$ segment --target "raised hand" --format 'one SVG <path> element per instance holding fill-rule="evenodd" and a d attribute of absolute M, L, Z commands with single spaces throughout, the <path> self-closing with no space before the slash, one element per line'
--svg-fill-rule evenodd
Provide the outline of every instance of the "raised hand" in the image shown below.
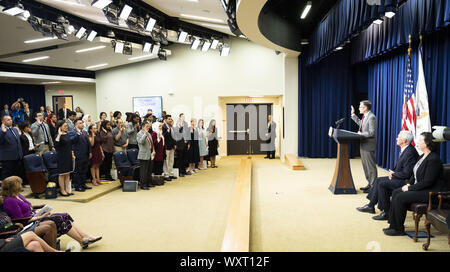
<path fill-rule="evenodd" d="M 7 130 L 6 127 L 2 122 L 1 129 L 2 127 L 2 131 L 4 134 Z"/>
<path fill-rule="evenodd" d="M 351 113 L 352 115 L 355 114 L 355 111 L 353 106 L 351 106 Z"/>

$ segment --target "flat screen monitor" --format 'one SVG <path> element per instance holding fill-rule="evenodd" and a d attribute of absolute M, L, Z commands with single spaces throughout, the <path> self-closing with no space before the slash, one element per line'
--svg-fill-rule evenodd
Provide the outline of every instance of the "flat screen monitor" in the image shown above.
<path fill-rule="evenodd" d="M 162 96 L 149 96 L 147 97 L 133 97 L 133 112 L 139 112 L 140 116 L 145 116 L 147 113 L 148 109 L 151 109 L 154 116 L 158 118 L 162 118 Z"/>

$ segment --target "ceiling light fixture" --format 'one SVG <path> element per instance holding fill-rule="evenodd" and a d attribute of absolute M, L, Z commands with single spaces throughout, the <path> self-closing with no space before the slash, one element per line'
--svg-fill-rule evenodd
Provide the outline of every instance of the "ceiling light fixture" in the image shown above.
<path fill-rule="evenodd" d="M 178 42 L 184 43 L 185 42 L 188 35 L 188 33 L 184 31 L 180 31 L 178 38 Z"/>
<path fill-rule="evenodd" d="M 180 14 L 180 16 L 185 18 L 190 19 L 204 21 L 210 22 L 223 23 L 221 24 L 225 23 L 225 21 L 221 19 L 217 19 L 213 18 L 205 17 L 198 16 L 185 14 Z"/>
<path fill-rule="evenodd" d="M 79 39 L 82 39 L 84 36 L 87 30 L 83 27 L 81 27 L 77 32 L 75 36 Z"/>
<path fill-rule="evenodd" d="M 152 44 L 147 42 L 145 42 L 143 46 L 143 52 L 147 52 L 146 53 L 150 52 Z"/>
<path fill-rule="evenodd" d="M 135 60 L 147 58 L 155 56 L 152 54 L 147 54 L 149 55 L 145 55 L 136 57 L 129 58 L 128 60 L 132 61 Z"/>
<path fill-rule="evenodd" d="M 63 24 L 59 23 L 53 23 L 52 26 L 53 32 L 57 37 L 58 38 L 64 40 L 68 40 L 68 36 L 67 36 L 65 28 Z"/>
<path fill-rule="evenodd" d="M 55 36 L 53 37 L 49 37 L 37 39 L 25 41 L 23 42 L 27 44 L 41 42 L 52 40 L 54 40 L 58 38 Z"/>
<path fill-rule="evenodd" d="M 59 81 L 53 81 L 49 82 L 41 82 L 41 84 L 58 84 L 62 82 Z"/>
<path fill-rule="evenodd" d="M 92 69 L 101 67 L 106 66 L 109 64 L 107 63 L 102 63 L 104 64 L 100 64 L 86 67 L 86 69 Z"/>
<path fill-rule="evenodd" d="M 114 52 L 117 53 L 123 54 L 121 53 L 123 53 L 124 43 L 122 42 L 116 41 L 115 40 L 113 44 L 114 48 Z"/>
<path fill-rule="evenodd" d="M 211 42 L 207 40 L 205 40 L 202 46 L 202 49 L 200 49 L 204 52 L 206 52 L 210 49 L 211 45 Z"/>
<path fill-rule="evenodd" d="M 103 10 L 105 16 L 108 21 L 109 22 L 116 25 L 119 25 L 118 15 L 119 13 L 119 8 L 116 6 L 112 4 Z"/>
<path fill-rule="evenodd" d="M 7 14 L 13 16 L 19 15 L 25 11 L 23 5 L 19 4 L 15 4 L 17 5 L 13 5 L 5 7 L 4 7 L 2 11 Z"/>
<path fill-rule="evenodd" d="M 152 49 L 152 53 L 153 55 L 157 55 L 159 52 L 160 48 L 160 44 L 154 44 Z"/>
<path fill-rule="evenodd" d="M 120 16 L 118 16 L 124 20 L 127 20 L 133 9 L 131 6 L 125 4 L 125 5 L 122 9 L 120 13 Z"/>
<path fill-rule="evenodd" d="M 74 51 L 77 53 L 80 53 L 92 51 L 102 49 L 106 47 L 107 46 L 97 46 L 95 47 L 87 48 Z"/>
<path fill-rule="evenodd" d="M 26 63 L 31 62 L 42 60 L 47 59 L 50 57 L 48 56 L 41 56 L 43 57 L 39 57 L 28 59 L 23 60 L 22 62 Z"/>
<path fill-rule="evenodd" d="M 200 40 L 195 38 L 191 44 L 191 49 L 193 50 L 197 50 L 199 45 L 200 45 Z"/>
<path fill-rule="evenodd" d="M 230 51 L 230 47 L 229 47 L 226 45 L 224 45 L 220 51 L 220 56 L 229 56 Z"/>
<path fill-rule="evenodd" d="M 302 13 L 300 18 L 303 19 L 305 19 L 309 12 L 312 7 L 312 2 L 310 1 L 308 1 Z"/>
<path fill-rule="evenodd" d="M 211 45 L 211 49 L 215 50 L 217 47 L 219 43 L 219 40 L 215 39 L 214 38 Z"/>
<path fill-rule="evenodd" d="M 147 23 L 146 27 L 146 31 L 151 32 L 152 32 L 153 29 L 156 23 L 156 20 L 152 18 L 150 18 Z"/>
<path fill-rule="evenodd" d="M 93 6 L 100 9 L 104 9 L 106 7 L 113 2 L 110 0 L 94 0 L 91 4 L 91 6 Z"/>
<path fill-rule="evenodd" d="M 391 18 L 395 16 L 395 12 L 391 11 L 387 11 L 389 12 L 385 12 L 385 16 L 388 18 Z"/>
<path fill-rule="evenodd" d="M 91 42 L 94 40 L 97 35 L 97 32 L 93 30 L 92 30 L 89 35 L 88 34 L 87 40 Z"/>

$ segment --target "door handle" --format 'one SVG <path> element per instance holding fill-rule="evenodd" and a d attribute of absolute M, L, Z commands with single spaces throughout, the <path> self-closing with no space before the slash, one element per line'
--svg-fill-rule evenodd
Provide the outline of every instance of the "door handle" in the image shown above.
<path fill-rule="evenodd" d="M 247 133 L 247 131 L 245 130 L 243 131 L 229 131 L 229 133 Z"/>

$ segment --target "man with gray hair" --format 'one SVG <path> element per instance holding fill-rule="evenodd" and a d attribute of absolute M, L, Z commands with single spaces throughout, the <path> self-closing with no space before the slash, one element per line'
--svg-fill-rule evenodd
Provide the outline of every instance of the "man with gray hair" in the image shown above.
<path fill-rule="evenodd" d="M 412 132 L 406 131 L 402 131 L 398 134 L 396 143 L 401 149 L 400 154 L 394 170 L 389 170 L 389 176 L 377 178 L 367 197 L 371 201 L 366 205 L 356 209 L 361 212 L 375 213 L 375 206 L 378 202 L 378 208 L 383 212 L 379 215 L 372 218 L 375 220 L 387 220 L 388 218 L 390 206 L 390 198 L 392 191 L 405 185 L 413 173 L 413 169 L 418 159 L 419 155 L 415 147 L 411 145 L 413 138 Z"/>

